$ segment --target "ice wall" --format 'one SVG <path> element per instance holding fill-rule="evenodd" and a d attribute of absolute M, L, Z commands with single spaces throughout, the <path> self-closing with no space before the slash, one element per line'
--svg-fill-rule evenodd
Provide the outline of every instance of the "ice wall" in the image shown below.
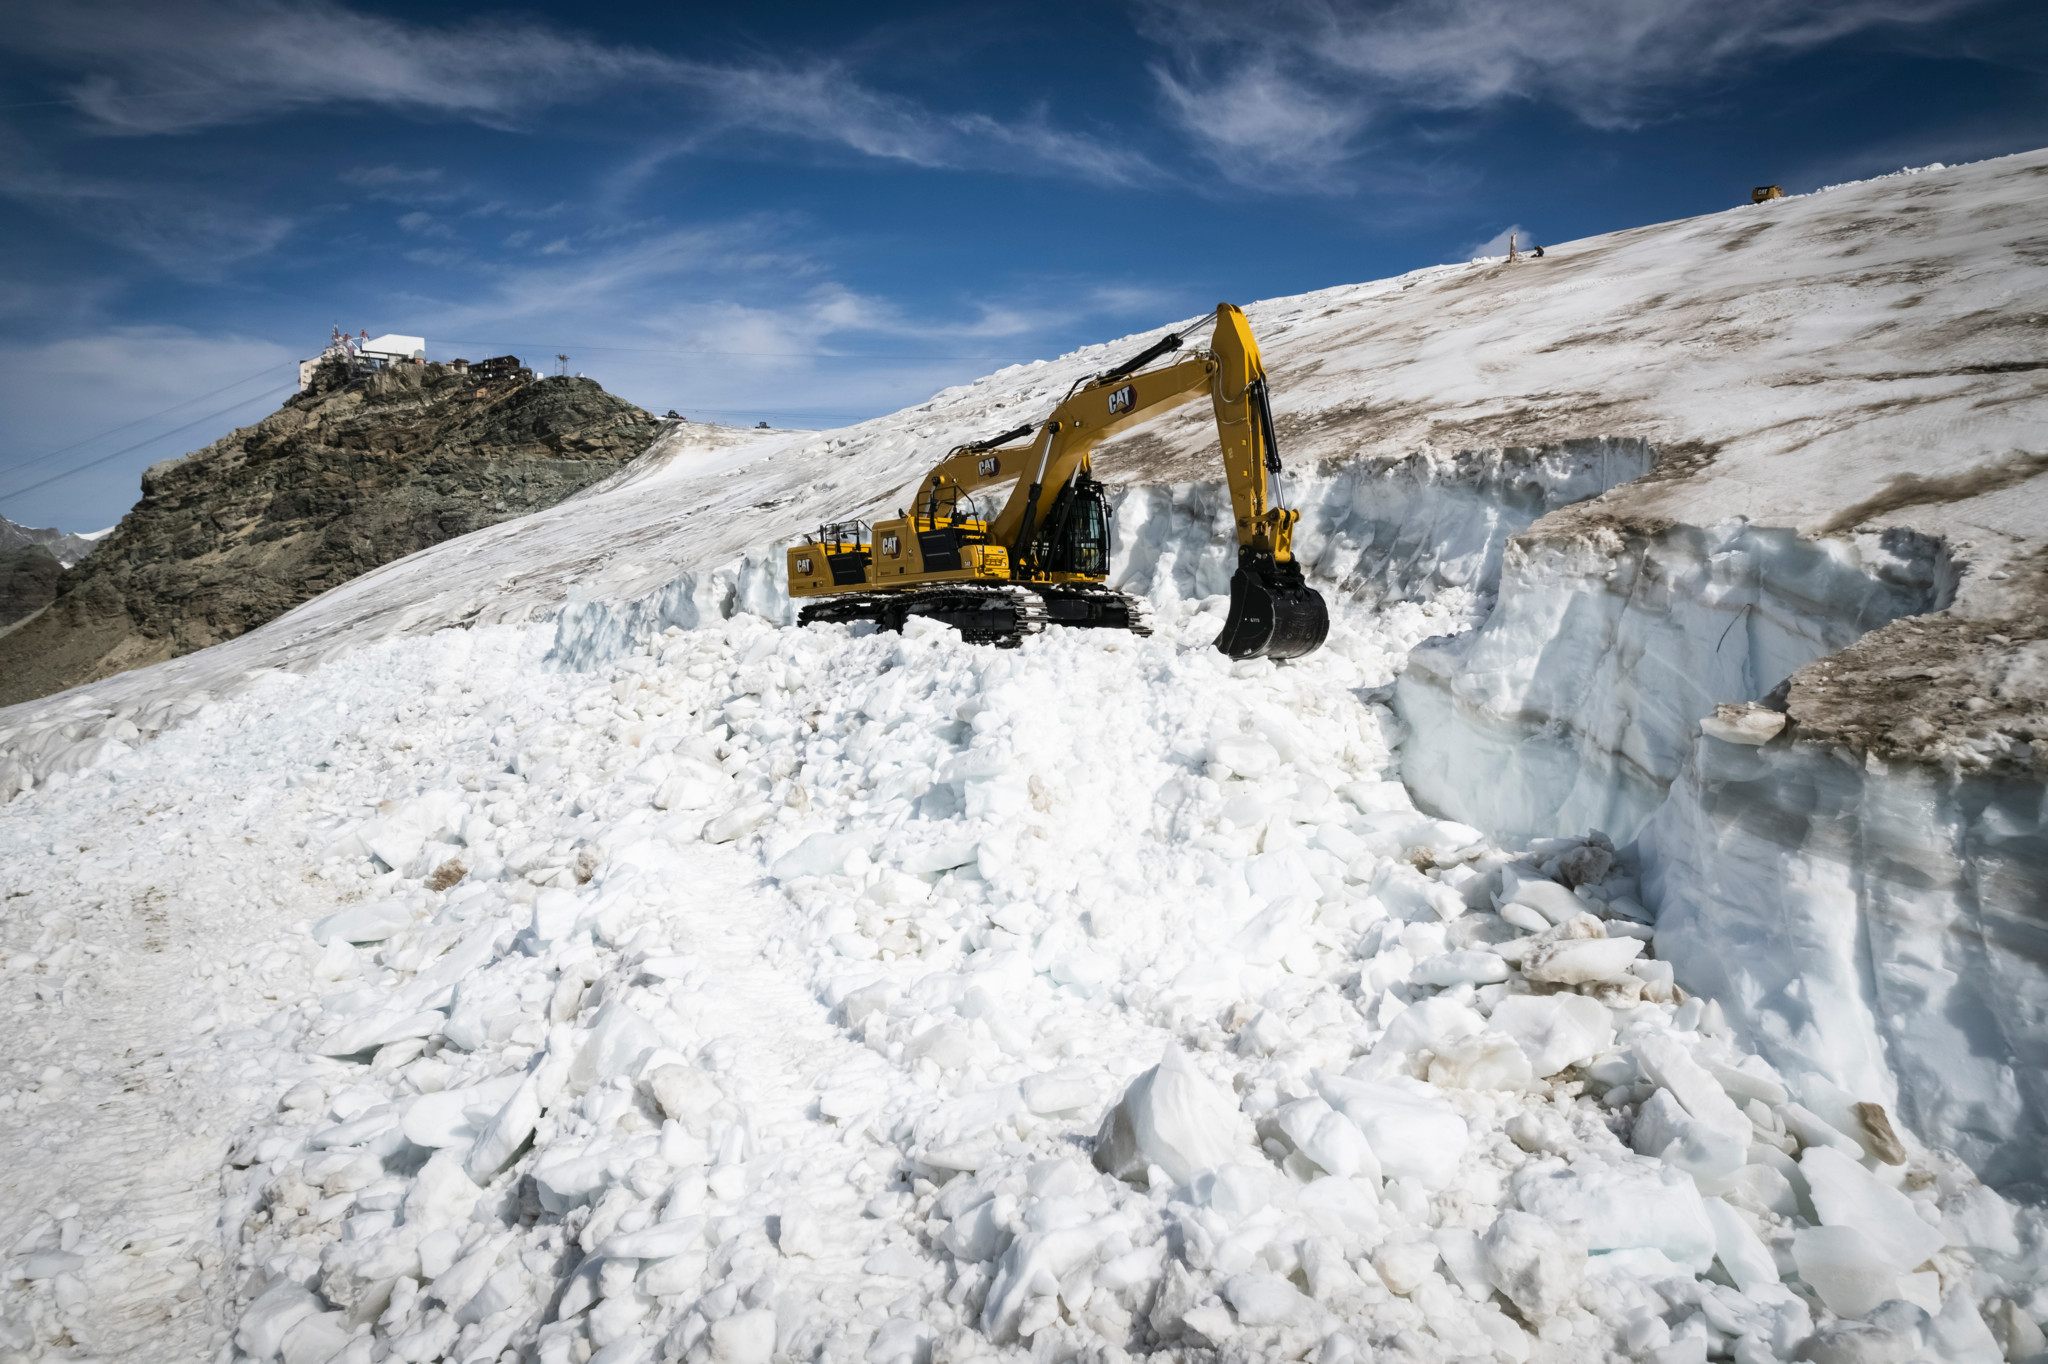
<path fill-rule="evenodd" d="M 1819 1074 L 1857 1096 L 1894 1106 L 1924 1138 L 1957 1151 L 1991 1183 L 2048 1196 L 2048 914 L 2048 817 L 2039 785 L 1883 762 L 1788 734 L 1760 748 L 1702 736 L 1699 723 L 1719 703 L 1762 699 L 1801 666 L 1837 652 L 1885 621 L 1946 608 L 1956 577 L 1943 542 L 1905 530 L 1819 541 L 1756 525 L 1626 527 L 1583 507 L 1507 543 L 1496 606 L 1479 629 L 1417 647 L 1396 686 L 1396 710 L 1411 732 L 1401 752 L 1402 775 L 1421 806 L 1508 838 L 1603 831 L 1640 852 L 1646 901 L 1657 911 L 1656 948 L 1686 988 L 1720 1000 L 1731 1021 L 1787 1075 Z"/>
<path fill-rule="evenodd" d="M 1659 907 L 1655 946 L 1687 987 L 1712 996 L 1783 1072 L 1824 1074 L 1856 1095 L 1894 1104 L 1923 1138 L 1954 1149 L 1990 1184 L 2048 1197 L 2048 922 L 2041 888 L 2048 883 L 2048 807 L 2038 784 L 1855 759 L 1845 751 L 1783 737 L 1760 749 L 1700 737 L 1678 783 L 1643 833 L 1644 889 Z"/>
<path fill-rule="evenodd" d="M 1416 649 L 1397 689 L 1396 709 L 1414 734 L 1402 752 L 1404 778 L 1422 805 L 1505 837 L 1550 836 L 1599 828 L 1621 843 L 1636 837 L 1677 777 L 1702 719 L 1717 703 L 1758 699 L 1798 668 L 1894 618 L 1941 608 L 1954 590 L 1946 552 L 1938 542 L 1907 532 L 1809 541 L 1792 531 L 1752 525 L 1629 527 L 1577 514 L 1507 545 L 1496 607 L 1479 630 Z"/>

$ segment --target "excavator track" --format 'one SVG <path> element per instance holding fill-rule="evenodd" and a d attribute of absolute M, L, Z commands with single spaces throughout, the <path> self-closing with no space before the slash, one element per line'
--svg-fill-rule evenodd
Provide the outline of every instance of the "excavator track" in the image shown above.
<path fill-rule="evenodd" d="M 1148 636 L 1152 633 L 1147 605 L 1141 600 L 1104 587 L 1084 587 L 1032 584 L 1029 589 L 1042 597 L 1051 623 L 1070 627 L 1121 629 L 1140 636 Z"/>
<path fill-rule="evenodd" d="M 874 594 L 860 594 L 807 604 L 799 613 L 799 625 L 824 622 L 841 623 L 873 619 L 883 631 L 900 631 L 911 615 L 934 619 L 954 627 L 968 643 L 990 643 L 1000 647 L 1017 647 L 1025 637 L 1042 632 L 1050 618 L 1044 601 L 1035 593 L 1020 587 L 963 585 Z"/>
<path fill-rule="evenodd" d="M 799 625 L 874 620 L 883 630 L 900 631 L 910 615 L 933 618 L 956 628 L 967 642 L 1013 647 L 1052 624 L 1074 628 L 1119 629 L 1142 637 L 1152 634 L 1148 607 L 1142 600 L 1104 587 L 1039 584 L 1012 586 L 956 586 L 882 593 L 863 593 L 806 604 L 799 613 Z"/>

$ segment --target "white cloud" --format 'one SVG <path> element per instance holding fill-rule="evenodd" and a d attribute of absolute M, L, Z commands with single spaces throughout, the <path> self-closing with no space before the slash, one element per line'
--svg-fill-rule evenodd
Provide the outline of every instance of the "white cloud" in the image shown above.
<path fill-rule="evenodd" d="M 1375 125 L 1398 113 L 1476 111 L 1517 100 L 1554 104 L 1595 128 L 1627 127 L 1660 116 L 1680 99 L 1739 65 L 1805 51 L 1861 30 L 1924 23 L 1963 8 L 1972 0 L 1527 0 L 1403 0 L 1371 5 L 1302 0 L 1256 5 L 1234 0 L 1142 0 L 1143 28 L 1168 57 L 1156 72 L 1169 114 L 1226 173 L 1249 184 L 1281 178 L 1295 187 L 1350 187 L 1350 177 L 1332 177 L 1341 166 L 1354 170 Z"/>
<path fill-rule="evenodd" d="M 459 117 L 495 126 L 517 126 L 545 108 L 631 89 L 669 91 L 692 104 L 692 134 L 651 154 L 654 161 L 739 133 L 789 137 L 919 166 L 1074 173 L 1100 181 L 1127 181 L 1152 173 L 1141 156 L 1082 134 L 1050 128 L 1042 118 L 1009 124 L 981 114 L 945 114 L 869 85 L 841 62 L 720 64 L 599 42 L 534 24 L 487 20 L 434 28 L 352 10 L 330 1 L 229 0 L 167 6 L 148 0 L 76 0 L 59 6 L 14 2 L 0 7 L 0 45 L 84 72 L 70 88 L 76 104 L 104 131 L 139 135 L 185 132 L 338 103 L 370 104 L 416 114 Z M 431 175 L 386 166 L 352 172 L 352 183 L 373 186 L 431 183 Z"/>

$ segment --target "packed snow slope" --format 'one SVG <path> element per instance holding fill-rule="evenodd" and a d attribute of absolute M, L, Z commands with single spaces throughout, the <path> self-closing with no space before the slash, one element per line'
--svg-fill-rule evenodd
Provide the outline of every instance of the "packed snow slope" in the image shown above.
<path fill-rule="evenodd" d="M 778 542 L 819 520 L 890 510 L 948 446 L 1018 424 L 1153 334 L 1002 372 L 894 416 L 829 434 L 677 430 L 630 468 L 557 507 L 391 563 L 229 644 L 0 714 L 2 1004 L 18 1022 L 0 1207 L 0 1349 L 34 1357 L 642 1362 L 1251 1359 L 2023 1360 L 2048 1350 L 2048 1221 L 2038 1206 L 2041 961 L 2022 905 L 2040 811 L 2022 591 L 2041 523 L 2006 509 L 2039 497 L 2046 156 L 2033 153 L 1563 245 L 1542 262 L 1482 262 L 1256 305 L 1311 570 L 1333 603 L 1330 647 L 1293 665 L 1231 665 L 1211 650 L 1232 558 L 1226 504 L 1199 414 L 1136 431 L 1101 457 L 1122 493 L 1114 579 L 1153 602 L 1152 638 L 1056 631 L 1006 653 L 937 630 L 789 629 Z M 1917 630 L 2014 683 L 1957 719 L 1920 703 L 1934 670 L 1861 655 Z M 1798 737 L 1864 713 L 1812 671 L 1833 658 L 1928 722 L 1890 746 Z M 1892 913 L 1903 955 L 1872 957 L 1872 907 Z"/>

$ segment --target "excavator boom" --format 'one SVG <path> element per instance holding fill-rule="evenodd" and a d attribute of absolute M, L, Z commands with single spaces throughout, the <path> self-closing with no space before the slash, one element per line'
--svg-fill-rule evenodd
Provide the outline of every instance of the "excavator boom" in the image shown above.
<path fill-rule="evenodd" d="M 1231 590 L 1231 610 L 1216 647 L 1234 658 L 1295 658 L 1319 648 L 1327 633 L 1327 610 L 1293 558 L 1292 535 L 1300 513 L 1278 504 L 1280 465 L 1259 349 L 1239 308 L 1220 304 L 1209 350 L 1185 350 L 1182 336 L 1171 334 L 1123 364 L 1079 382 L 1044 421 L 953 450 L 921 483 L 916 506 L 896 521 L 875 523 L 871 550 L 856 531 L 831 527 L 789 552 L 792 596 L 836 598 L 805 607 L 802 620 L 876 618 L 888 626 L 900 607 L 952 621 L 970 636 L 1008 642 L 998 620 L 1007 608 L 1020 612 L 1015 637 L 1032 632 L 1034 611 L 1050 622 L 1143 629 L 1138 604 L 1104 587 L 1108 564 L 1108 504 L 1092 474 L 1092 451 L 1103 439 L 1207 395 L 1214 410 L 1237 531 L 1239 559 Z M 1008 484 L 1013 490 L 994 516 L 978 515 L 978 496 Z"/>

